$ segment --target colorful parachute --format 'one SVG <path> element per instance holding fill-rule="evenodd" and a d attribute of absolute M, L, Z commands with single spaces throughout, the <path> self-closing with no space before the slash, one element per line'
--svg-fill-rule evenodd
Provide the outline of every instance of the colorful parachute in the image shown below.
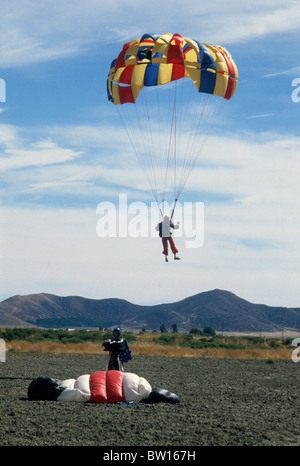
<path fill-rule="evenodd" d="M 238 78 L 238 70 L 228 51 L 220 46 L 205 44 L 178 34 L 167 33 L 162 35 L 146 34 L 125 44 L 116 59 L 112 61 L 107 81 L 108 99 L 118 108 L 131 142 L 142 166 L 157 202 L 164 202 L 166 193 L 173 191 L 176 202 L 201 151 L 203 144 L 218 114 L 220 100 L 229 100 L 235 92 Z M 217 95 L 224 99 L 216 99 Z M 209 100 L 213 96 L 213 101 Z"/>
<path fill-rule="evenodd" d="M 43 400 L 68 402 L 72 401 L 79 402 L 105 403 L 144 402 L 150 404 L 159 402 L 174 403 L 180 403 L 179 397 L 173 393 L 161 388 L 152 388 L 147 380 L 135 374 L 114 370 L 108 371 L 98 371 L 91 374 L 85 374 L 80 376 L 75 379 L 67 379 L 63 381 L 47 377 L 38 377 L 31 382 L 28 388 L 28 398 L 31 400 Z"/>

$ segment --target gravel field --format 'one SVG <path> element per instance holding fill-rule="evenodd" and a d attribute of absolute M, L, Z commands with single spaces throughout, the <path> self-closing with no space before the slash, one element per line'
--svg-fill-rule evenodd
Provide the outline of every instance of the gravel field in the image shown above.
<path fill-rule="evenodd" d="M 152 386 L 168 389 L 180 396 L 181 402 L 175 405 L 163 403 L 149 405 L 142 403 L 131 405 L 122 404 L 64 403 L 56 401 L 28 401 L 27 390 L 30 381 L 39 376 L 58 378 L 63 380 L 99 370 L 106 370 L 107 354 L 49 355 L 29 353 L 7 352 L 6 362 L 0 363 L 0 446 L 7 446 L 145 446 L 163 446 L 187 448 L 191 446 L 293 446 L 300 445 L 299 422 L 299 391 L 300 365 L 290 360 L 251 360 L 134 356 L 125 366 L 125 371 L 135 373 L 147 379 Z"/>

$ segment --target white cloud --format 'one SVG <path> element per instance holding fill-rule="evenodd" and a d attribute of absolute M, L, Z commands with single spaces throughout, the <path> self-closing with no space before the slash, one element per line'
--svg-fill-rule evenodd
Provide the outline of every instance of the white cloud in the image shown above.
<path fill-rule="evenodd" d="M 285 75 L 296 76 L 300 71 L 300 66 L 295 66 L 293 67 L 279 71 L 280 72 L 270 73 L 263 76 L 265 78 L 267 78 L 281 76 L 287 76 Z"/>
<path fill-rule="evenodd" d="M 99 151 L 95 160 L 94 150 L 101 141 L 105 144 L 110 135 L 107 127 L 104 135 L 99 136 L 99 127 L 72 128 L 57 127 L 47 134 L 46 144 L 35 143 L 25 131 L 21 138 L 18 130 L 10 125 L 3 134 L 2 143 L 8 147 L 13 158 L 23 158 L 28 170 L 12 170 L 7 166 L 3 172 L 14 193 L 1 209 L 1 224 L 0 239 L 2 243 L 1 282 L 6 295 L 46 291 L 64 295 L 77 294 L 89 297 L 121 297 L 139 303 L 150 303 L 177 300 L 198 292 L 217 287 L 233 291 L 246 299 L 271 304 L 297 306 L 299 277 L 298 268 L 300 251 L 298 243 L 299 221 L 299 138 L 275 134 L 237 134 L 225 137 L 212 137 L 204 150 L 198 167 L 194 169 L 186 187 L 186 194 L 194 189 L 194 202 L 205 202 L 205 236 L 203 248 L 185 249 L 185 237 L 175 236 L 183 259 L 180 264 L 168 263 L 168 286 L 165 279 L 166 265 L 163 260 L 159 238 L 99 238 L 96 234 L 97 215 L 96 208 L 98 202 L 109 200 L 118 195 L 122 185 L 125 193 L 135 189 L 135 200 L 143 200 L 138 185 L 143 187 L 142 174 L 124 161 L 120 168 L 104 155 L 102 160 Z M 14 197 L 17 193 L 21 196 L 26 190 L 34 194 L 50 193 L 89 196 L 89 209 L 44 207 L 42 198 L 22 208 L 14 205 Z M 27 150 L 20 152 L 25 140 L 27 146 L 42 154 L 43 165 L 33 166 Z M 90 142 L 83 157 L 78 158 L 75 149 L 77 145 L 82 153 L 85 139 Z M 57 151 L 56 165 L 51 164 L 51 151 Z M 114 132 L 114 144 L 118 143 Z M 70 137 L 76 133 L 76 141 Z"/>
<path fill-rule="evenodd" d="M 203 247 L 196 249 L 185 249 L 185 237 L 174 236 L 182 261 L 177 263 L 171 259 L 168 265 L 163 260 L 160 238 L 99 238 L 96 233 L 96 225 L 99 217 L 94 209 L 59 209 L 1 208 L 1 278 L 2 288 L 5 292 L 4 298 L 14 294 L 24 294 L 46 292 L 62 295 L 78 295 L 95 298 L 119 297 L 141 304 L 153 304 L 163 302 L 172 302 L 202 291 L 217 288 L 227 289 L 246 299 L 267 304 L 294 306 L 298 305 L 298 278 L 296 242 L 296 233 L 292 241 L 289 235 L 284 236 L 278 245 L 272 244 L 271 227 L 278 228 L 278 222 L 269 225 L 269 217 L 259 219 L 254 212 L 241 214 L 242 209 L 207 205 L 205 216 L 205 239 Z M 270 247 L 250 247 L 238 240 L 260 230 L 269 229 L 266 241 L 271 243 Z"/>
<path fill-rule="evenodd" d="M 242 13 L 238 7 L 237 10 L 231 18 L 231 23 L 232 27 L 226 40 L 228 43 L 256 38 L 270 35 L 276 33 L 284 33 L 297 31 L 300 18 L 300 6 L 298 2 L 291 2 L 287 3 L 283 1 L 279 1 L 275 2 L 251 2 L 249 5 L 249 10 L 242 10 Z"/>
<path fill-rule="evenodd" d="M 34 128 L 27 129 L 15 127 L 11 125 L 0 125 L 0 174 L 3 180 L 0 190 L 2 200 L 10 204 L 20 200 L 33 200 L 38 203 L 58 200 L 60 196 L 68 195 L 71 202 L 83 204 L 94 200 L 94 205 L 106 198 L 116 198 L 121 190 L 131 193 L 137 190 L 142 190 L 139 196 L 143 198 L 150 189 L 134 157 L 128 155 L 124 149 L 124 136 L 121 131 L 113 127 L 75 127 L 67 126 L 38 129 L 36 132 Z"/>
<path fill-rule="evenodd" d="M 10 4 L 2 5 L 2 33 L 6 38 L 0 47 L 3 66 L 20 66 L 27 64 L 70 56 L 82 51 L 89 42 L 99 39 L 99 32 L 96 38 L 95 17 L 93 20 L 93 10 L 86 10 L 83 3 L 76 1 L 72 2 L 46 1 L 42 3 L 35 0 L 24 2 L 13 0 Z M 91 31 L 87 30 L 90 23 Z"/>
<path fill-rule="evenodd" d="M 17 143 L 21 142 L 21 138 L 19 134 L 19 130 L 16 126 L 12 125 L 5 124 L 1 124 L 0 127 L 0 147 L 2 146 L 4 149 L 15 148 Z"/>
<path fill-rule="evenodd" d="M 121 189 L 135 190 L 138 197 L 144 194 L 138 191 L 149 190 L 146 178 L 130 145 L 124 151 L 124 134 L 112 126 L 106 125 L 102 128 L 98 126 L 63 126 L 44 129 L 44 140 L 34 140 L 32 135 L 25 132 L 20 136 L 18 129 L 11 126 L 2 129 L 0 142 L 4 148 L 0 164 L 4 175 L 10 178 L 15 188 L 25 189 L 20 180 L 25 176 L 28 191 L 50 190 L 58 194 L 60 189 L 78 194 L 103 192 L 106 187 L 117 195 Z M 232 202 L 249 206 L 271 204 L 277 207 L 281 205 L 288 211 L 298 204 L 298 157 L 300 145 L 300 137 L 267 133 L 265 134 L 237 133 L 218 137 L 210 135 L 198 159 L 198 164 L 192 171 L 185 187 L 185 192 L 197 191 L 208 197 L 217 195 L 228 203 Z M 21 169 L 27 167 L 32 169 L 23 173 Z M 18 169 L 18 174 L 11 169 Z"/>
<path fill-rule="evenodd" d="M 191 173 L 182 198 L 205 203 L 205 235 L 203 248 L 185 249 L 185 237 L 175 236 L 182 258 L 181 262 L 164 263 L 159 238 L 99 238 L 96 234 L 96 205 L 103 201 L 117 202 L 118 194 L 125 192 L 132 199 L 149 201 L 147 182 L 128 143 L 127 136 L 112 116 L 112 110 L 103 105 L 97 113 L 83 115 L 84 109 L 77 119 L 82 124 L 46 126 L 49 117 L 41 111 L 38 129 L 28 118 L 27 128 L 10 125 L 0 125 L 0 199 L 1 284 L 4 298 L 17 293 L 25 294 L 44 291 L 64 295 L 73 294 L 96 298 L 119 297 L 143 304 L 174 301 L 205 290 L 216 288 L 228 289 L 250 301 L 278 305 L 299 306 L 299 159 L 300 139 L 282 131 L 269 133 L 240 131 L 239 116 L 252 128 L 265 124 L 274 111 L 266 99 L 261 102 L 260 85 L 254 100 L 245 85 L 246 76 L 241 73 L 241 91 L 233 102 L 235 133 L 223 135 L 221 123 L 218 134 L 206 141 L 199 163 Z M 280 0 L 254 0 L 250 3 L 218 0 L 208 3 L 194 1 L 162 3 L 155 0 L 152 4 L 134 0 L 107 3 L 96 0 L 63 2 L 59 1 L 13 0 L 1 6 L 1 28 L 0 61 L 2 67 L 17 67 L 92 52 L 98 56 L 108 56 L 128 39 L 144 32 L 177 32 L 209 42 L 238 44 L 240 54 L 245 45 L 240 42 L 261 37 L 267 45 L 257 54 L 258 60 L 268 52 L 268 62 L 283 67 L 278 57 L 286 53 L 286 41 L 283 50 L 275 50 L 273 62 L 267 37 L 272 34 L 277 44 L 282 34 L 297 32 L 299 23 L 299 2 Z M 285 60 L 284 70 L 265 77 L 297 73 L 299 66 L 287 68 Z M 16 108 L 3 114 L 10 118 L 19 117 Z M 60 121 L 66 121 L 67 116 L 57 103 Z M 249 49 L 251 58 L 260 41 L 256 41 Z M 284 127 L 289 128 L 290 114 L 285 113 Z M 241 70 L 248 66 L 244 57 L 241 61 Z M 249 98 L 252 102 L 245 117 Z M 227 131 L 230 125 L 226 119 Z"/>
<path fill-rule="evenodd" d="M 298 2 L 287 3 L 283 0 L 259 2 L 255 0 L 249 5 L 233 0 L 225 3 L 220 0 L 205 4 L 191 0 L 183 3 L 178 0 L 174 0 L 172 4 L 153 1 L 150 8 L 148 2 L 132 1 L 125 3 L 120 0 L 108 3 L 93 0 L 64 2 L 57 0 L 29 1 L 12 0 L 1 6 L 1 34 L 2 40 L 0 48 L 1 63 L 2 67 L 17 67 L 29 64 L 67 57 L 86 52 L 97 44 L 100 53 L 103 45 L 113 42 L 121 42 L 146 32 L 182 32 L 183 35 L 195 37 L 202 41 L 214 41 L 230 43 L 271 34 L 298 30 L 300 11 Z M 153 25 L 149 31 L 149 24 Z"/>
<path fill-rule="evenodd" d="M 261 118 L 265 118 L 275 115 L 272 113 L 266 113 L 262 114 L 250 115 L 246 118 L 251 119 Z"/>
<path fill-rule="evenodd" d="M 61 148 L 51 141 L 37 141 L 39 142 L 32 143 L 28 149 L 14 149 L 10 148 L 5 150 L 5 157 L 2 157 L 0 161 L 0 170 L 18 169 L 33 166 L 42 166 L 63 163 L 72 160 L 80 155 L 80 152 L 75 152 L 71 149 L 67 149 Z"/>

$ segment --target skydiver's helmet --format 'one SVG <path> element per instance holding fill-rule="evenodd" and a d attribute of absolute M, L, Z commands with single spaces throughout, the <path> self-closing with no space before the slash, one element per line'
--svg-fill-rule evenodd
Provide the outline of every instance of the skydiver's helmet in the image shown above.
<path fill-rule="evenodd" d="M 119 338 L 121 334 L 121 329 L 120 328 L 116 328 L 113 330 L 113 334 L 116 332 L 118 335 Z"/>

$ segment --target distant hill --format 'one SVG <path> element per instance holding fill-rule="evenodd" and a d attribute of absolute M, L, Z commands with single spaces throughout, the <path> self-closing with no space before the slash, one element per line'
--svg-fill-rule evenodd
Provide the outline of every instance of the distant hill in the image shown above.
<path fill-rule="evenodd" d="M 45 293 L 23 296 L 17 295 L 0 302 L 0 327 L 41 327 L 50 328 L 100 327 L 107 327 L 120 326 L 124 329 L 131 330 L 139 329 L 154 330 L 159 330 L 162 323 L 168 330 L 175 323 L 180 331 L 188 331 L 193 328 L 203 329 L 205 327 L 210 327 L 217 331 L 246 332 L 272 332 L 287 329 L 300 330 L 300 308 L 273 307 L 262 304 L 253 304 L 241 298 L 230 292 L 216 289 L 211 291 L 203 292 L 174 303 L 169 303 L 150 306 L 144 306 L 133 304 L 125 300 L 116 298 L 104 299 L 90 299 L 76 296 L 62 297 Z"/>

